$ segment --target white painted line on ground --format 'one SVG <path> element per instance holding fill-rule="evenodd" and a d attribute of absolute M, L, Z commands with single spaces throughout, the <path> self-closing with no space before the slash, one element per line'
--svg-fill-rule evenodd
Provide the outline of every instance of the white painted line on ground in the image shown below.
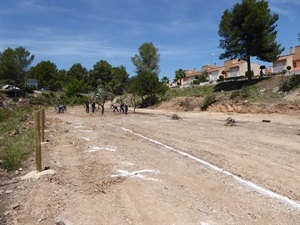
<path fill-rule="evenodd" d="M 89 152 L 93 152 L 101 150 L 116 151 L 115 147 L 113 146 L 101 147 L 93 146 L 95 147 L 91 147 L 91 149 L 87 150 Z"/>
<path fill-rule="evenodd" d="M 87 141 L 92 140 L 88 137 L 80 137 Z"/>
<path fill-rule="evenodd" d="M 136 164 L 129 162 L 128 162 L 122 162 L 120 163 L 125 165 L 132 166 Z"/>
<path fill-rule="evenodd" d="M 159 170 L 152 170 L 148 169 L 135 171 L 131 172 L 129 172 L 125 170 L 119 170 L 121 169 L 117 170 L 120 173 L 118 174 L 110 176 L 112 177 L 116 177 L 121 176 L 126 177 L 124 176 L 135 177 L 146 180 L 158 181 L 157 179 L 145 177 L 145 176 L 140 173 L 154 173 L 158 174 L 159 172 Z"/>
<path fill-rule="evenodd" d="M 131 133 L 144 139 L 166 148 L 174 152 L 179 153 L 179 154 L 192 159 L 216 171 L 231 177 L 238 181 L 240 183 L 256 191 L 261 194 L 268 196 L 272 198 L 275 198 L 290 205 L 295 208 L 299 208 L 300 210 L 300 203 L 299 203 L 288 198 L 271 191 L 263 187 L 251 182 L 241 178 L 235 175 L 228 171 L 222 169 L 205 161 L 195 157 L 189 154 L 162 143 L 160 142 L 147 137 L 140 134 L 132 131 L 132 130 L 125 128 L 120 128 L 125 131 Z M 115 128 L 119 128 L 118 127 L 111 124 L 107 124 L 110 126 Z"/>
<path fill-rule="evenodd" d="M 89 133 L 90 132 L 94 132 L 91 130 L 78 130 L 81 132 Z"/>

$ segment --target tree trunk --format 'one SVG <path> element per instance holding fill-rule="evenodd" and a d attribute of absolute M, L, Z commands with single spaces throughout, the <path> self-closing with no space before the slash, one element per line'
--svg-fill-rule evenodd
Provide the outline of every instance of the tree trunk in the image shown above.
<path fill-rule="evenodd" d="M 251 80 L 252 78 L 251 67 L 251 63 L 250 59 L 251 59 L 250 55 L 248 56 L 247 57 L 247 66 L 248 80 Z"/>
<path fill-rule="evenodd" d="M 104 114 L 104 103 L 98 105 L 102 106 L 101 107 L 101 114 Z"/>

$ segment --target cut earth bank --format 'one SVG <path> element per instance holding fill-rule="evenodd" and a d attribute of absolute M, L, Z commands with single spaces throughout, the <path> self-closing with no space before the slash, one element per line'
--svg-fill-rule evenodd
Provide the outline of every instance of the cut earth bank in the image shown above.
<path fill-rule="evenodd" d="M 128 114 L 112 113 L 108 108 L 103 116 L 98 111 L 94 114 L 86 114 L 83 107 L 73 107 L 63 114 L 57 114 L 50 108 L 46 113 L 46 143 L 42 144 L 43 166 L 47 166 L 56 173 L 43 175 L 37 179 L 33 178 L 22 180 L 21 177 L 35 170 L 35 161 L 31 158 L 18 174 L 0 186 L 5 192 L 0 195 L 1 205 L 1 224 L 66 224 L 70 225 L 109 224 L 198 224 L 203 225 L 246 224 L 277 224 L 294 225 L 300 224 L 300 118 L 299 111 L 294 111 L 292 115 L 276 114 L 238 114 L 234 112 L 183 112 L 161 109 L 152 110 L 140 109 L 134 115 L 131 110 Z M 234 126 L 225 126 L 228 117 L 234 118 Z M 178 120 L 171 119 L 175 112 L 178 116 Z M 264 124 L 263 120 L 271 121 Z"/>

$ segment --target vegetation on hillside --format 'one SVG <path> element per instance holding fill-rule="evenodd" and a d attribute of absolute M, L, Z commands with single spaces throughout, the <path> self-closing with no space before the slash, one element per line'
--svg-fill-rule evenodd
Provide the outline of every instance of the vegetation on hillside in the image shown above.
<path fill-rule="evenodd" d="M 34 145 L 34 130 L 32 120 L 32 113 L 35 108 L 29 107 L 17 107 L 12 109 L 6 108 L 0 108 L 0 167 L 4 169 L 10 170 L 17 169 L 26 158 L 35 150 Z"/>

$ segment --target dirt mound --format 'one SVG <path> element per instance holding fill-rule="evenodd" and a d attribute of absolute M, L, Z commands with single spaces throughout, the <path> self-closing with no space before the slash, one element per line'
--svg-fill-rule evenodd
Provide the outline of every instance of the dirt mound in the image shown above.
<path fill-rule="evenodd" d="M 268 105 L 260 103 L 236 103 L 238 104 L 230 103 L 223 103 L 219 102 L 221 103 L 216 103 L 208 107 L 207 111 L 212 112 L 223 112 L 246 113 L 259 114 L 257 113 L 264 114 L 276 113 L 283 114 L 292 114 L 299 113 L 300 109 L 300 105 L 284 104 L 274 104 Z"/>

